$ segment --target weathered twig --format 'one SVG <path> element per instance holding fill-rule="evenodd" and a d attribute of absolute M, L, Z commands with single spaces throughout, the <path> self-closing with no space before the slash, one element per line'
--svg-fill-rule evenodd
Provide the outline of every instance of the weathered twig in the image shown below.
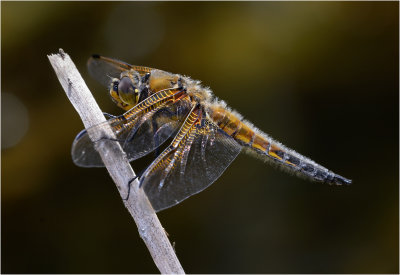
<path fill-rule="evenodd" d="M 184 272 L 167 237 L 165 232 L 158 219 L 146 196 L 136 181 L 132 182 L 128 201 L 124 200 L 124 204 L 132 216 L 136 223 L 141 237 L 144 241 L 150 252 L 156 265 L 161 273 L 184 273 Z M 48 57 L 67 96 L 78 113 L 87 129 L 94 125 L 105 121 L 104 116 L 81 76 L 69 56 L 60 49 L 59 53 L 50 55 Z M 102 133 L 93 132 L 89 130 L 88 132 L 92 140 L 99 140 L 99 137 L 109 136 L 110 139 L 101 139 L 97 142 L 96 147 L 107 169 L 114 181 L 120 193 L 122 198 L 126 198 L 128 190 L 128 182 L 136 177 L 123 151 L 118 142 L 112 141 L 114 135 L 110 127 L 104 127 Z"/>

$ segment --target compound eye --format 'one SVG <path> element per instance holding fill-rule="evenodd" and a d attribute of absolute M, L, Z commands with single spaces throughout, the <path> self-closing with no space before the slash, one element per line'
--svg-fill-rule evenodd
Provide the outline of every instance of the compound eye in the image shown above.
<path fill-rule="evenodd" d="M 123 77 L 120 81 L 118 85 L 119 96 L 122 100 L 123 101 L 128 104 L 135 104 L 136 102 L 136 98 L 138 91 L 134 86 L 132 80 L 128 77 Z"/>
<path fill-rule="evenodd" d="M 118 90 L 124 94 L 130 94 L 134 93 L 133 84 L 130 78 L 128 77 L 123 77 L 120 81 L 118 85 Z"/>

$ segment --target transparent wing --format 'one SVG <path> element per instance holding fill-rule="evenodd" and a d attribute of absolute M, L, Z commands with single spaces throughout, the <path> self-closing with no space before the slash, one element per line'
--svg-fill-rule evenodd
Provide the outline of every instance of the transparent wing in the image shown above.
<path fill-rule="evenodd" d="M 189 197 L 203 190 L 213 183 L 224 171 L 237 156 L 242 148 L 236 141 L 207 119 L 203 118 L 199 124 L 193 125 L 192 128 L 175 149 L 167 148 L 149 167 L 144 173 L 140 181 L 154 209 L 158 211 L 168 208 L 177 204 Z"/>
<path fill-rule="evenodd" d="M 132 69 L 139 72 L 139 74 L 144 75 L 145 73 L 149 73 L 152 69 L 147 67 L 131 65 L 122 61 L 98 55 L 93 55 L 87 62 L 88 69 L 91 76 L 104 86 L 108 88 L 112 78 L 119 78 L 121 73 Z"/>
<path fill-rule="evenodd" d="M 72 148 L 72 159 L 76 165 L 84 167 L 103 167 L 104 165 L 99 154 L 95 148 L 97 142 L 92 142 L 87 131 L 101 132 L 105 124 L 110 126 L 113 130 L 119 143 L 127 155 L 130 162 L 145 155 L 153 151 L 167 140 L 173 134 L 177 131 L 180 125 L 190 110 L 190 104 L 188 100 L 183 99 L 173 103 L 168 102 L 149 111 L 140 113 L 136 115 L 124 115 L 113 118 L 103 123 L 94 126 L 86 130 L 81 131 L 74 140 Z"/>

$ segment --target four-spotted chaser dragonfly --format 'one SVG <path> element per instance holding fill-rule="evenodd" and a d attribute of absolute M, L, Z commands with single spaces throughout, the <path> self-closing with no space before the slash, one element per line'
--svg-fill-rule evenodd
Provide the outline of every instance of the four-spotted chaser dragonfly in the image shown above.
<path fill-rule="evenodd" d="M 154 151 L 169 139 L 173 141 L 157 156 L 140 177 L 139 181 L 155 210 L 160 211 L 176 204 L 208 187 L 220 176 L 241 151 L 248 152 L 270 161 L 299 175 L 315 181 L 338 185 L 350 184 L 351 180 L 338 175 L 279 143 L 242 118 L 238 113 L 232 110 L 222 101 L 216 98 L 209 89 L 201 86 L 200 82 L 181 75 L 147 67 L 130 65 L 124 62 L 94 54 L 88 61 L 89 73 L 101 83 L 109 88 L 110 95 L 117 105 L 127 111 L 122 115 L 113 117 L 105 122 L 112 128 L 130 162 Z M 72 149 L 72 155 L 75 165 L 86 167 L 100 167 L 104 165 L 85 129 L 75 139 Z M 94 125 L 92 130 L 101 129 L 104 124 Z"/>

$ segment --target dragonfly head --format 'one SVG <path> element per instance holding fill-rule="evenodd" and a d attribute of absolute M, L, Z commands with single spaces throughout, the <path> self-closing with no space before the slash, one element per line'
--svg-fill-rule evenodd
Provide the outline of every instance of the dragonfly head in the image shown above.
<path fill-rule="evenodd" d="M 110 94 L 112 98 L 117 104 L 120 107 L 126 110 L 128 110 L 137 104 L 139 98 L 140 76 L 135 74 L 127 74 L 125 75 L 121 75 L 121 79 L 114 78 L 112 81 L 112 86 L 110 90 Z"/>

